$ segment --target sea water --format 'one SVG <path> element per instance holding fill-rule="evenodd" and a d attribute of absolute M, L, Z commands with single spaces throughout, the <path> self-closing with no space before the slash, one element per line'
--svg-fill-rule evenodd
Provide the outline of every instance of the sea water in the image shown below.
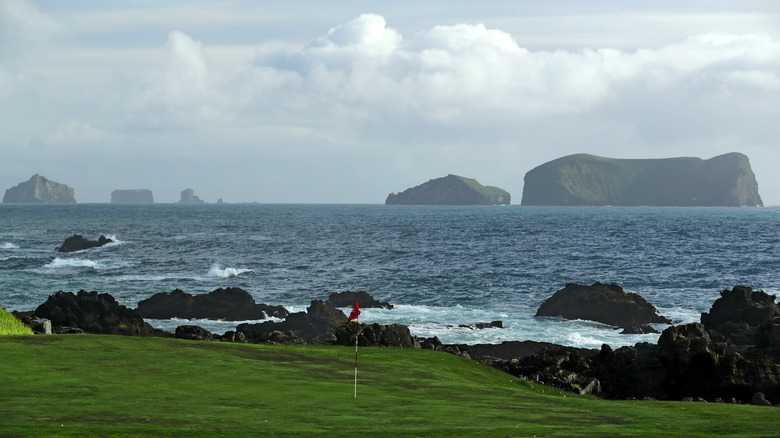
<path fill-rule="evenodd" d="M 105 291 L 129 308 L 156 293 L 180 289 L 191 294 L 206 293 L 223 286 L 247 289 L 257 302 L 284 306 L 291 311 L 304 311 L 313 299 L 326 299 L 331 292 L 366 290 L 376 298 L 394 304 L 394 310 L 362 309 L 361 323 L 406 324 L 415 336 L 437 336 L 445 343 L 496 343 L 513 340 L 535 340 L 596 349 L 605 342 L 614 347 L 657 341 L 658 335 L 622 335 L 614 328 L 595 322 L 533 316 L 542 302 L 567 284 L 614 283 L 649 300 L 661 313 L 678 323 L 696 322 L 724 290 L 740 284 L 777 295 L 780 285 L 780 207 L 755 208 L 465 207 L 353 205 L 174 204 L 128 205 L 99 204 L 35 205 L 1 204 L 0 209 L 0 305 L 8 310 L 33 310 L 56 291 Z M 94 240 L 103 234 L 115 241 L 106 246 L 73 253 L 55 252 L 65 239 L 75 233 Z M 197 324 L 217 333 L 235 329 L 236 321 L 148 320 L 155 326 L 173 331 L 180 324 Z M 460 325 L 501 320 L 505 328 L 474 330 Z"/>

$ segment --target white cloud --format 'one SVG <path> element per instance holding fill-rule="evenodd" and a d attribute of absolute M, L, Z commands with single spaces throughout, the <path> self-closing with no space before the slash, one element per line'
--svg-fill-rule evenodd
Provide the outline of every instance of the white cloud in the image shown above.
<path fill-rule="evenodd" d="M 68 145 L 73 162 L 121 160 L 168 177 L 172 172 L 165 163 L 177 162 L 176 183 L 193 174 L 206 175 L 215 167 L 228 168 L 248 188 L 261 172 L 264 181 L 286 183 L 285 202 L 351 201 L 348 193 L 337 199 L 294 198 L 295 193 L 308 193 L 306 175 L 316 175 L 321 193 L 328 193 L 327 178 L 377 176 L 361 185 L 353 200 L 379 203 L 387 193 L 441 174 L 458 173 L 510 189 L 519 202 L 523 172 L 548 159 L 575 152 L 638 158 L 683 155 L 708 157 L 733 150 L 749 151 L 753 162 L 777 159 L 770 150 L 780 132 L 774 121 L 780 114 L 780 42 L 775 32 L 747 33 L 742 30 L 762 21 L 752 12 L 732 27 L 723 27 L 728 14 L 717 14 L 717 27 L 693 16 L 697 35 L 678 38 L 691 18 L 686 10 L 664 23 L 664 16 L 633 14 L 630 23 L 620 22 L 621 15 L 589 14 L 560 17 L 556 11 L 525 17 L 470 19 L 470 6 L 438 24 L 417 26 L 403 14 L 351 14 L 331 11 L 340 21 L 301 23 L 295 38 L 236 37 L 226 30 L 236 26 L 250 33 L 253 19 L 228 12 L 215 15 L 217 30 L 209 30 L 210 5 L 178 17 L 173 6 L 164 6 L 159 25 L 153 4 L 100 9 L 83 15 L 47 4 L 43 12 L 32 3 L 16 1 L 0 4 L 0 24 L 15 23 L 0 27 L 0 35 L 28 35 L 21 39 L 0 38 L 0 50 L 17 53 L 14 58 L 0 56 L 0 148 L 13 151 L 14 160 L 35 174 L 42 159 L 23 152 L 26 146 Z M 48 55 L 31 61 L 20 53 L 31 47 Z M 99 37 L 116 26 L 119 43 Z M 285 17 L 296 25 L 295 16 L 278 7 L 273 17 Z M 267 35 L 269 19 L 263 15 L 258 35 Z M 90 21 L 103 15 L 110 21 L 89 29 Z M 66 39 L 52 38 L 60 29 L 64 22 Z M 551 28 L 540 31 L 536 17 Z M 249 195 L 245 199 L 281 201 Z M 760 180 L 762 188 L 780 187 Z M 26 13 L 9 12 L 9 4 Z M 663 32 L 673 25 L 673 38 Z M 425 24 L 439 18 L 424 16 Z M 629 28 L 640 23 L 641 33 Z M 205 197 L 223 196 L 199 191 Z"/>
<path fill-rule="evenodd" d="M 255 63 L 266 75 L 282 81 L 279 88 L 294 89 L 325 108 L 342 104 L 357 105 L 361 112 L 413 112 L 416 117 L 428 118 L 438 122 L 459 121 L 459 117 L 478 111 L 510 112 L 515 117 L 534 117 L 585 112 L 633 86 L 674 88 L 694 76 L 742 69 L 746 64 L 759 73 L 777 67 L 780 44 L 770 38 L 750 35 L 700 35 L 679 43 L 655 49 L 642 49 L 632 52 L 608 48 L 576 51 L 531 51 L 522 47 L 507 33 L 480 25 L 437 26 L 406 41 L 395 31 L 387 28 L 384 19 L 375 15 L 363 15 L 346 24 L 332 29 L 328 35 L 305 47 L 286 52 L 280 47 L 257 58 Z M 284 71 L 293 71 L 298 74 L 284 76 Z"/>

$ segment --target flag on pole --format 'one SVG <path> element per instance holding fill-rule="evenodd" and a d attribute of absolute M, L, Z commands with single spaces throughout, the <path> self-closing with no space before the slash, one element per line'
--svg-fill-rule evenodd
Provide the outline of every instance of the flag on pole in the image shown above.
<path fill-rule="evenodd" d="M 350 322 L 357 319 L 361 312 L 360 313 L 359 306 L 359 301 L 356 301 L 348 318 L 348 322 Z"/>
<path fill-rule="evenodd" d="M 356 398 L 357 392 L 357 381 L 358 359 L 358 341 L 359 323 L 356 327 L 355 340 L 355 373 L 354 394 L 354 398 Z M 356 301 L 350 314 L 348 318 L 348 323 L 354 320 L 357 320 L 360 314 L 359 305 L 359 301 Z"/>

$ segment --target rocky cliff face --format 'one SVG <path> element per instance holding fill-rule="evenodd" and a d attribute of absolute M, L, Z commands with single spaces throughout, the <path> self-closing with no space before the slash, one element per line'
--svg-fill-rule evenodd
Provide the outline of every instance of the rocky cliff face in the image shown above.
<path fill-rule="evenodd" d="M 431 180 L 421 185 L 406 190 L 400 193 L 391 193 L 385 201 L 385 205 L 509 205 L 511 200 L 510 194 L 504 190 L 496 187 L 484 186 L 475 180 L 454 175 Z"/>
<path fill-rule="evenodd" d="M 27 181 L 23 182 L 12 188 L 6 190 L 3 200 L 4 203 L 76 203 L 74 195 L 74 189 L 67 185 L 51 181 L 40 175 L 36 174 Z"/>
<path fill-rule="evenodd" d="M 547 205 L 598 206 L 605 205 L 628 206 L 763 206 L 758 190 L 758 186 L 747 156 L 739 153 L 731 153 L 704 160 L 697 158 L 640 159 L 613 159 L 584 154 L 572 155 L 548 162 L 529 171 L 525 176 L 525 183 L 521 205 Z"/>
<path fill-rule="evenodd" d="M 154 203 L 152 190 L 144 189 L 129 189 L 127 190 L 114 190 L 111 194 L 111 203 L 130 204 L 149 204 Z"/>

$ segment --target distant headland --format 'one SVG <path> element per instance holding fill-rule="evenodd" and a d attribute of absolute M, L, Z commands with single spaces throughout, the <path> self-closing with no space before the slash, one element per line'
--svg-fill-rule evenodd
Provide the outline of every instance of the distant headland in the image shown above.
<path fill-rule="evenodd" d="M 35 174 L 27 181 L 21 183 L 14 187 L 7 189 L 3 198 L 3 203 L 76 203 L 75 192 L 73 188 L 67 185 L 51 181 L 40 175 Z"/>
<path fill-rule="evenodd" d="M 497 187 L 485 186 L 473 179 L 450 174 L 444 177 L 431 180 L 423 184 L 406 190 L 400 193 L 391 193 L 385 201 L 385 205 L 510 205 L 511 195 L 506 191 Z"/>
<path fill-rule="evenodd" d="M 740 153 L 729 153 L 706 160 L 689 157 L 658 159 L 616 159 L 584 154 L 566 156 L 541 165 L 526 173 L 521 205 L 554 206 L 703 206 L 751 207 L 763 206 L 756 180 L 747 156 Z"/>

